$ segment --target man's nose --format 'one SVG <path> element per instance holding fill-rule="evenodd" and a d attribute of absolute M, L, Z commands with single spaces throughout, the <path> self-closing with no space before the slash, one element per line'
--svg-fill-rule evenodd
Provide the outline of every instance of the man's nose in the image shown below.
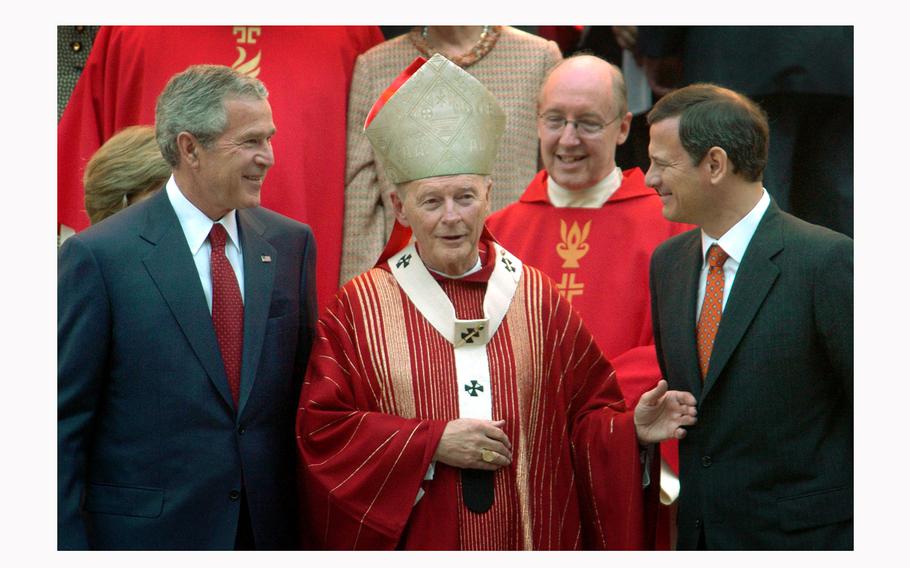
<path fill-rule="evenodd" d="M 273 149 L 271 143 L 267 141 L 261 151 L 257 153 L 256 157 L 256 161 L 258 165 L 268 168 L 272 167 L 274 164 L 274 154 Z"/>
<path fill-rule="evenodd" d="M 560 135 L 559 142 L 564 145 L 573 145 L 578 144 L 580 140 L 578 134 L 575 122 L 567 122 L 564 127 Z"/>
<path fill-rule="evenodd" d="M 455 201 L 452 199 L 446 199 L 444 207 L 444 213 L 443 220 L 447 222 L 452 222 L 460 220 L 460 215 L 458 213 Z"/>
<path fill-rule="evenodd" d="M 657 176 L 653 172 L 653 167 L 649 166 L 647 171 L 645 175 L 645 185 L 654 189 L 657 182 Z"/>

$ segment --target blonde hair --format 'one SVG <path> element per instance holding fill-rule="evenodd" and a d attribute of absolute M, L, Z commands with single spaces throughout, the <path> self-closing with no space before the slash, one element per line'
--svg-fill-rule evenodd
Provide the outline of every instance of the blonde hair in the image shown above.
<path fill-rule="evenodd" d="M 155 137 L 155 129 L 150 126 L 132 126 L 122 130 L 113 136 L 94 153 L 85 169 L 83 181 L 85 193 L 85 208 L 93 225 L 126 207 L 136 197 L 162 187 L 170 176 L 171 169 L 160 153 Z"/>

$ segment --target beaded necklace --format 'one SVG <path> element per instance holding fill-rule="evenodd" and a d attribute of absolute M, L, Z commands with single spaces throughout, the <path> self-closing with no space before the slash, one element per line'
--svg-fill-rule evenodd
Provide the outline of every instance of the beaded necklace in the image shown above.
<path fill-rule="evenodd" d="M 475 63 L 484 57 L 495 45 L 499 37 L 502 26 L 485 26 L 477 42 L 467 51 L 463 54 L 447 58 L 460 67 L 465 68 Z M 424 26 L 420 28 L 415 28 L 409 32 L 408 36 L 415 47 L 423 56 L 429 58 L 438 51 L 431 45 L 428 35 L 428 27 Z"/>

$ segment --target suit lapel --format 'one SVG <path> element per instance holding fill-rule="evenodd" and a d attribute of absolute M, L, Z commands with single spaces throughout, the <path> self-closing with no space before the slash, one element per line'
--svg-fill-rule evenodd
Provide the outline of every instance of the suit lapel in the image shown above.
<path fill-rule="evenodd" d="M 739 267 L 719 327 L 712 352 L 708 373 L 705 382 L 703 397 L 707 395 L 738 345 L 780 273 L 779 269 L 771 260 L 783 247 L 780 223 L 780 214 L 776 205 L 772 202 L 756 230 Z"/>
<path fill-rule="evenodd" d="M 679 325 L 673 326 L 675 331 L 675 341 L 681 351 L 686 380 L 694 396 L 699 397 L 702 389 L 702 385 L 697 357 L 697 350 L 695 329 L 696 325 L 696 314 L 699 279 L 702 262 L 702 256 L 700 231 L 692 231 L 692 237 L 684 246 L 670 274 L 682 279 L 683 285 L 670 288 L 679 296 L 673 298 L 671 305 L 682 311 L 678 315 Z"/>
<path fill-rule="evenodd" d="M 243 252 L 244 278 L 244 326 L 240 397 L 238 416 L 242 412 L 252 390 L 257 373 L 271 303 L 274 277 L 274 263 L 279 261 L 276 249 L 262 236 L 265 229 L 264 225 L 248 211 L 238 210 L 237 215 Z"/>
<path fill-rule="evenodd" d="M 143 262 L 204 369 L 218 391 L 229 406 L 233 404 L 211 317 L 196 267 L 183 232 L 165 191 L 161 190 L 150 201 L 147 222 L 140 232 L 141 237 L 156 247 L 144 258 Z"/>

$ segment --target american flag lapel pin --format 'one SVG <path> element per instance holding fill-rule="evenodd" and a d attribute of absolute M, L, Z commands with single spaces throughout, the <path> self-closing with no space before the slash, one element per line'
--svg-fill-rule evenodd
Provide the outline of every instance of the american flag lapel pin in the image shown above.
<path fill-rule="evenodd" d="M 260 258 L 261 262 L 265 263 L 269 263 L 272 261 L 271 256 L 267 255 L 261 255 Z"/>

